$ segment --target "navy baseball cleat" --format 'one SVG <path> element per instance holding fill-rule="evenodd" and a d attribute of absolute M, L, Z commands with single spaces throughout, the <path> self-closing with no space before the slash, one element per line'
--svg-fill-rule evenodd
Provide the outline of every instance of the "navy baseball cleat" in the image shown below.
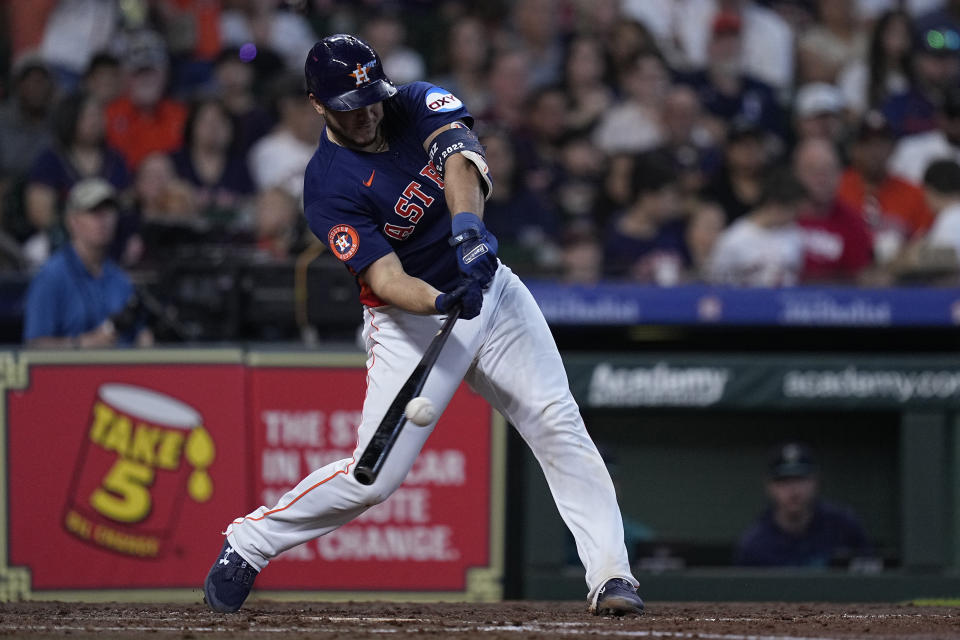
<path fill-rule="evenodd" d="M 621 578 L 612 578 L 601 587 L 596 595 L 592 611 L 596 615 L 607 615 L 622 616 L 627 614 L 642 615 L 644 611 L 644 604 L 631 583 Z"/>
<path fill-rule="evenodd" d="M 249 594 L 258 572 L 232 548 L 226 539 L 217 560 L 209 571 L 204 584 L 204 600 L 213 610 L 223 613 L 232 613 L 239 610 Z"/>

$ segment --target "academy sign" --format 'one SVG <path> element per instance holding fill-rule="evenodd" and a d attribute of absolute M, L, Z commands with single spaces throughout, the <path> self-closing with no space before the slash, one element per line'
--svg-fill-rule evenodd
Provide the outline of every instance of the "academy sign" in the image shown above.
<path fill-rule="evenodd" d="M 672 366 L 664 362 L 658 362 L 651 367 L 615 367 L 606 362 L 595 366 L 589 385 L 588 397 L 590 406 L 610 406 L 619 407 L 642 406 L 706 406 L 714 404 L 722 398 L 727 382 L 731 376 L 731 370 L 722 367 Z"/>

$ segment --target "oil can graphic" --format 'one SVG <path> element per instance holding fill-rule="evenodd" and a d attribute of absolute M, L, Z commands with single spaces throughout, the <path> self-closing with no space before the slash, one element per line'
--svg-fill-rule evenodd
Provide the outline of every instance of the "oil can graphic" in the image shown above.
<path fill-rule="evenodd" d="M 64 514 L 64 526 L 73 535 L 96 546 L 117 553 L 145 558 L 159 558 L 169 551 L 181 508 L 187 499 L 204 503 L 212 497 L 214 488 L 208 469 L 215 457 L 215 445 L 204 425 L 199 411 L 176 398 L 147 388 L 118 383 L 107 383 L 99 387 L 86 428 L 86 436 L 80 449 Z"/>

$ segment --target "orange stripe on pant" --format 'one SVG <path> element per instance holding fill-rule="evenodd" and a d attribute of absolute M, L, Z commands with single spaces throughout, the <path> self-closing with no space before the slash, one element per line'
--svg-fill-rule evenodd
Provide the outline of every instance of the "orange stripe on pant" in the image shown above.
<path fill-rule="evenodd" d="M 324 484 L 332 479 L 339 474 L 348 475 L 350 468 L 355 462 L 355 457 L 353 457 L 345 469 L 336 471 L 328 477 L 313 485 L 304 491 L 286 505 L 266 512 L 260 516 L 254 517 L 245 516 L 235 520 L 231 524 L 239 524 L 246 520 L 256 521 L 261 520 L 272 514 L 280 512 L 290 507 L 314 489 Z"/>

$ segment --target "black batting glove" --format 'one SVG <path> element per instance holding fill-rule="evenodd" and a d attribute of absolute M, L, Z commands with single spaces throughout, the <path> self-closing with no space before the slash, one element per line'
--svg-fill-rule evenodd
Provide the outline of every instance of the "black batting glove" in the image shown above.
<path fill-rule="evenodd" d="M 479 315 L 483 300 L 483 288 L 478 280 L 474 278 L 461 278 L 456 288 L 449 293 L 441 293 L 435 300 L 435 307 L 439 313 L 446 314 L 458 304 L 461 308 L 460 319 L 468 320 Z"/>

